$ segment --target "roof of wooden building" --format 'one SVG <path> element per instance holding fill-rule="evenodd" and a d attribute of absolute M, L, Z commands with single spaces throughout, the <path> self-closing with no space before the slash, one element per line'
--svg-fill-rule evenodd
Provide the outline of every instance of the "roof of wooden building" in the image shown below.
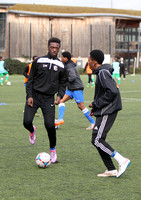
<path fill-rule="evenodd" d="M 15 5 L 9 8 L 9 10 L 14 11 L 24 11 L 31 12 L 48 13 L 62 13 L 67 14 L 67 13 L 71 14 L 92 13 L 106 13 L 121 14 L 126 15 L 141 16 L 141 11 L 139 10 L 130 10 L 120 9 L 104 8 L 86 7 L 82 7 L 64 6 L 58 6 L 48 5 L 30 4 L 15 4 Z"/>

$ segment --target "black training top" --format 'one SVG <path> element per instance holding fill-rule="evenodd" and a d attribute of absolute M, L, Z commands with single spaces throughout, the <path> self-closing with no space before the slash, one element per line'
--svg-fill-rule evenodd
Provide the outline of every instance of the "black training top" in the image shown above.
<path fill-rule="evenodd" d="M 65 72 L 63 63 L 56 57 L 57 58 L 52 58 L 48 53 L 48 55 L 37 58 L 33 63 L 31 69 L 29 77 L 27 83 L 26 90 L 27 94 L 27 98 L 32 97 L 34 92 L 38 92 L 43 94 L 46 95 L 53 95 L 58 92 L 58 96 L 63 97 L 65 93 L 67 76 L 66 77 L 66 72 Z"/>
<path fill-rule="evenodd" d="M 122 109 L 122 105 L 121 100 L 119 89 L 118 89 L 115 81 L 112 76 L 113 69 L 111 65 L 107 64 L 103 64 L 93 71 L 96 76 L 97 76 L 95 84 L 95 93 L 94 100 L 92 103 L 92 111 L 94 114 L 94 116 L 100 116 L 104 115 L 111 114 L 118 111 Z"/>

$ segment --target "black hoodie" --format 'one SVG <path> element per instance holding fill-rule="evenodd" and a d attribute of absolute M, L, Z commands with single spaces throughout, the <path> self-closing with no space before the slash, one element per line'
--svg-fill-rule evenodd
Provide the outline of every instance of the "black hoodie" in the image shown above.
<path fill-rule="evenodd" d="M 67 88 L 71 91 L 82 90 L 84 89 L 84 87 L 79 74 L 76 68 L 76 65 L 73 61 L 69 60 L 65 63 L 65 68 L 68 78 Z"/>
<path fill-rule="evenodd" d="M 93 71 L 93 73 L 97 76 L 95 84 L 95 93 L 94 100 L 92 103 L 92 111 L 94 114 L 94 116 L 100 116 L 104 115 L 111 114 L 118 111 L 122 109 L 122 105 L 121 100 L 119 89 L 117 87 L 116 83 L 113 78 L 112 75 L 113 71 L 113 67 L 109 64 L 103 64 Z"/>

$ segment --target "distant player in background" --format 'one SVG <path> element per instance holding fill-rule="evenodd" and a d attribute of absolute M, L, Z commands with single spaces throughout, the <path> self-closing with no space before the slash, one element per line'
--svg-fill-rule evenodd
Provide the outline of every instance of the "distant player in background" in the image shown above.
<path fill-rule="evenodd" d="M 91 86 L 90 85 L 90 83 L 92 83 L 92 87 L 94 87 L 94 75 L 91 73 L 93 73 L 89 66 L 88 62 L 87 62 L 83 71 L 85 72 L 85 70 L 88 75 L 88 82 L 86 86 L 87 87 Z"/>
<path fill-rule="evenodd" d="M 1 86 L 3 86 L 4 79 L 3 78 L 5 74 L 6 76 L 5 82 L 9 82 L 8 81 L 9 76 L 8 71 L 6 67 L 6 64 L 1 55 L 0 58 L 0 72 L 1 82 Z"/>
<path fill-rule="evenodd" d="M 69 100 L 74 98 L 76 102 L 78 107 L 83 113 L 88 120 L 89 120 L 90 124 L 88 128 L 85 129 L 88 130 L 92 130 L 94 127 L 94 123 L 95 123 L 94 119 L 90 116 L 89 117 L 90 111 L 84 105 L 84 98 L 83 91 L 84 87 L 79 75 L 78 71 L 77 71 L 75 63 L 71 60 L 71 55 L 68 51 L 62 53 L 62 59 L 61 59 L 65 66 L 65 69 L 67 73 L 68 77 L 68 81 L 67 88 L 66 92 L 64 96 L 60 101 L 59 108 L 59 119 L 55 121 L 55 126 L 57 126 L 65 123 L 63 119 L 65 110 L 65 102 Z"/>
<path fill-rule="evenodd" d="M 125 73 L 126 69 L 126 65 L 123 58 L 121 56 L 119 64 L 120 70 L 120 78 L 123 74 L 123 79 L 124 81 L 126 77 Z"/>
<path fill-rule="evenodd" d="M 25 77 L 24 84 L 26 88 L 26 85 L 30 72 L 32 64 L 31 62 L 30 64 L 29 64 L 26 66 L 24 71 L 23 74 Z M 37 56 L 33 56 L 33 60 L 32 63 L 37 57 Z"/>
<path fill-rule="evenodd" d="M 71 59 L 77 66 L 77 60 L 72 56 L 74 55 L 71 55 Z"/>
<path fill-rule="evenodd" d="M 120 86 L 120 72 L 119 71 L 120 69 L 118 60 L 115 56 L 114 61 L 112 64 L 114 71 L 113 72 L 113 76 L 112 74 L 113 78 L 116 78 L 118 82 L 117 85 L 117 87 Z"/>
<path fill-rule="evenodd" d="M 28 79 L 31 69 L 33 61 L 37 58 L 39 58 L 37 56 L 33 56 L 33 60 L 32 63 L 31 63 L 26 66 L 24 71 L 23 74 L 25 77 L 25 78 L 24 82 L 25 88 L 28 80 Z M 35 115 L 36 117 L 40 117 L 40 115 L 37 111 Z"/>

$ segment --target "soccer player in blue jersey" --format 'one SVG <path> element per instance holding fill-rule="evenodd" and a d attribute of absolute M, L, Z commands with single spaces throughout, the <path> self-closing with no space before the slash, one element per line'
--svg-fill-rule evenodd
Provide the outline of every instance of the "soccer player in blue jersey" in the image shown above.
<path fill-rule="evenodd" d="M 65 110 L 65 102 L 69 100 L 74 98 L 76 103 L 77 103 L 78 108 L 81 110 L 90 123 L 90 124 L 86 130 L 92 130 L 94 127 L 94 123 L 95 123 L 94 119 L 90 116 L 90 111 L 84 105 L 84 98 L 83 91 L 84 87 L 79 75 L 79 74 L 76 68 L 76 64 L 71 60 L 71 54 L 68 52 L 66 51 L 62 53 L 62 62 L 64 63 L 68 78 L 67 87 L 68 88 L 64 96 L 60 101 L 59 108 L 59 119 L 55 121 L 55 126 L 57 126 L 65 123 L 63 119 Z"/>

